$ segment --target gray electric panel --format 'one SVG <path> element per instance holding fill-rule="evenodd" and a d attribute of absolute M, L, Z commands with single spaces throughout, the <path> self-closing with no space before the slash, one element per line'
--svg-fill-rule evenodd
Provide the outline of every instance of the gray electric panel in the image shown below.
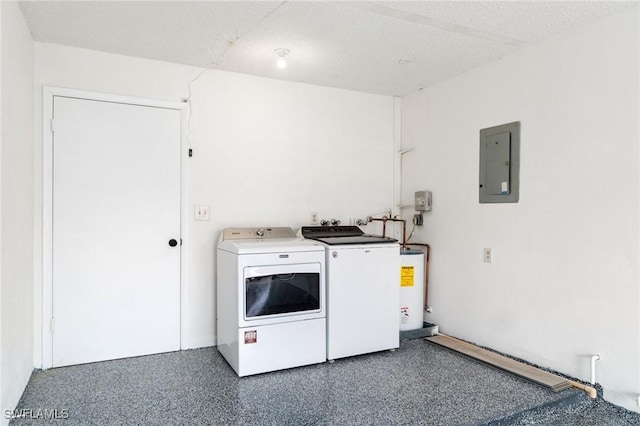
<path fill-rule="evenodd" d="M 480 203 L 516 203 L 519 199 L 519 173 L 520 151 L 520 121 L 480 130 L 479 199 Z"/>

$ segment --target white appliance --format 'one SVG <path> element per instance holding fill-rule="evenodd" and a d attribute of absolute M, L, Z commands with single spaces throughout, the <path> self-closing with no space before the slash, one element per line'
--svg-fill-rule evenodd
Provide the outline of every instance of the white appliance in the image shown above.
<path fill-rule="evenodd" d="M 291 228 L 226 228 L 223 232 L 217 247 L 217 326 L 218 350 L 240 377 L 326 361 L 325 252 L 322 245 L 297 237 Z"/>
<path fill-rule="evenodd" d="M 400 248 L 398 242 L 392 238 L 367 235 L 357 226 L 335 226 L 327 227 L 302 227 L 301 232 L 303 236 L 320 242 L 325 246 L 326 254 L 327 286 L 327 359 L 330 360 L 378 351 L 394 349 L 399 347 L 399 318 L 398 314 L 400 275 Z"/>

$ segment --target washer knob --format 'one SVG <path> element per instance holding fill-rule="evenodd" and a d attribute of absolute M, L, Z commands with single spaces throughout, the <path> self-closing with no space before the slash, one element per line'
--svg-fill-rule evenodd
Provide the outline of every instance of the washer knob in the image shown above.
<path fill-rule="evenodd" d="M 257 236 L 262 237 L 264 236 L 265 232 L 266 231 L 262 228 L 261 228 L 256 231 Z"/>

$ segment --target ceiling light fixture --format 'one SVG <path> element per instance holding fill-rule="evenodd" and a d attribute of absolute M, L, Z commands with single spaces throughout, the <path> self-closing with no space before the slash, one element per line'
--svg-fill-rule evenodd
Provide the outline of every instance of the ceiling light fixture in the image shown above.
<path fill-rule="evenodd" d="M 285 57 L 289 52 L 289 50 L 285 48 L 279 48 L 274 50 L 274 54 L 278 55 L 277 66 L 282 69 L 286 68 L 287 64 L 286 58 Z"/>

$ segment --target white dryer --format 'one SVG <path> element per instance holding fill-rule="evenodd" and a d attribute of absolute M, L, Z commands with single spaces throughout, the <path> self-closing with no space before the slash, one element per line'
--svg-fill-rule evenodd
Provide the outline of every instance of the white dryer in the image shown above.
<path fill-rule="evenodd" d="M 223 231 L 217 250 L 217 347 L 219 351 L 239 376 L 245 376 L 326 361 L 325 252 L 323 245 L 297 237 L 291 228 L 228 228 Z"/>
<path fill-rule="evenodd" d="M 399 320 L 398 311 L 400 291 L 400 247 L 397 240 L 387 237 L 367 235 L 358 226 L 312 226 L 302 227 L 301 233 L 304 237 L 320 242 L 325 246 L 326 254 L 327 286 L 327 359 L 329 360 L 373 352 L 399 348 Z"/>

